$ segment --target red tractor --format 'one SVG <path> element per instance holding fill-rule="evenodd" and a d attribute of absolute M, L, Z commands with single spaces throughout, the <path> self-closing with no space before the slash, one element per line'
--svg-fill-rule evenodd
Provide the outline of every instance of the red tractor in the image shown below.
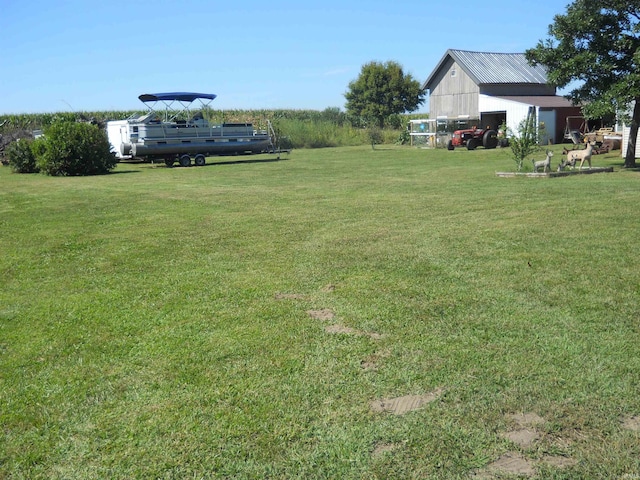
<path fill-rule="evenodd" d="M 496 131 L 488 127 L 485 129 L 479 129 L 475 126 L 470 129 L 467 129 L 454 131 L 452 139 L 448 142 L 447 146 L 448 150 L 454 150 L 455 147 L 462 146 L 466 146 L 468 150 L 473 150 L 479 146 L 482 146 L 486 149 L 493 149 L 497 147 L 498 143 L 498 135 Z"/>

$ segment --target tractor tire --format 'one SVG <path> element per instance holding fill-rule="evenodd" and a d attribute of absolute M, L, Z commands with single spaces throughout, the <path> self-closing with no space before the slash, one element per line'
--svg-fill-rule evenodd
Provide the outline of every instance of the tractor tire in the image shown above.
<path fill-rule="evenodd" d="M 453 151 L 455 148 L 455 147 L 452 140 L 449 140 L 447 144 L 447 148 L 449 151 Z"/>
<path fill-rule="evenodd" d="M 497 133 L 495 130 L 489 130 L 484 133 L 482 142 L 485 149 L 492 149 L 496 148 L 498 144 L 498 140 Z"/>
<path fill-rule="evenodd" d="M 474 138 L 472 138 L 467 141 L 467 145 L 466 145 L 468 150 L 475 150 L 479 144 L 479 140 Z"/>

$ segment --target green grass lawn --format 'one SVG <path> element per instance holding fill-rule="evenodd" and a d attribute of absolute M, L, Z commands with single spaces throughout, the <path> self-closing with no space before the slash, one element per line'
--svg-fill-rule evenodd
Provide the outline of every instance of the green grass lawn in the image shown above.
<path fill-rule="evenodd" d="M 513 459 L 524 476 L 543 478 L 637 478 L 640 474 L 640 258 L 638 254 L 640 173 L 621 170 L 619 152 L 593 158 L 594 166 L 614 166 L 616 172 L 555 178 L 498 178 L 495 171 L 514 169 L 507 151 L 445 151 L 383 146 L 294 151 L 287 157 L 209 158 L 205 168 L 120 164 L 111 175 L 70 179 L 16 174 L 0 167 L 0 420 L 0 478 L 256 478 L 489 478 L 508 478 L 517 471 L 500 460 Z M 408 412 L 393 410 L 395 398 L 419 399 Z M 533 434 L 529 441 L 519 440 L 518 432 Z"/>

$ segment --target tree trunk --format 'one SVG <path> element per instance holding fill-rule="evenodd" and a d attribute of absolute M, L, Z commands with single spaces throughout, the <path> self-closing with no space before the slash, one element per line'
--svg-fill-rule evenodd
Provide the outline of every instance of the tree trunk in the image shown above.
<path fill-rule="evenodd" d="M 628 141 L 627 150 L 625 154 L 624 168 L 635 168 L 636 166 L 635 156 L 636 152 L 636 143 L 640 122 L 640 97 L 635 99 L 635 104 L 632 117 Z"/>

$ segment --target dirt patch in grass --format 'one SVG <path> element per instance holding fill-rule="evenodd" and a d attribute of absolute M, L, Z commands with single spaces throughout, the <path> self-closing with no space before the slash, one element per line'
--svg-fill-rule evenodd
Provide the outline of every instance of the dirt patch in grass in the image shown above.
<path fill-rule="evenodd" d="M 329 321 L 335 319 L 335 313 L 330 309 L 322 309 L 318 310 L 308 310 L 307 313 L 311 318 L 318 320 L 325 321 Z"/>
<path fill-rule="evenodd" d="M 383 338 L 383 335 L 373 332 L 365 332 L 349 327 L 340 324 L 328 325 L 330 326 L 325 327 L 325 332 L 332 334 L 343 334 L 361 336 L 367 336 L 372 339 L 377 340 Z"/>
<path fill-rule="evenodd" d="M 502 436 L 512 442 L 518 445 L 523 448 L 529 448 L 534 442 L 540 438 L 540 435 L 536 432 L 532 430 L 526 429 L 520 429 L 512 431 L 503 433 Z"/>
<path fill-rule="evenodd" d="M 425 405 L 434 401 L 442 394 L 443 390 L 439 388 L 422 395 L 409 395 L 387 399 L 374 400 L 370 402 L 370 407 L 373 412 L 380 413 L 384 412 L 396 415 L 402 415 L 421 408 Z"/>
<path fill-rule="evenodd" d="M 276 300 L 304 300 L 308 297 L 307 296 L 303 294 L 287 293 L 280 293 L 280 292 L 275 294 L 275 296 L 274 296 Z"/>
<path fill-rule="evenodd" d="M 383 359 L 389 356 L 389 352 L 387 349 L 382 351 L 373 353 L 362 360 L 361 364 L 361 368 L 364 370 L 373 371 L 377 370 L 379 366 L 379 362 Z"/>
<path fill-rule="evenodd" d="M 534 461 L 529 459 L 517 452 L 507 452 L 496 460 L 480 471 L 475 472 L 474 478 L 485 479 L 503 478 L 502 475 L 515 475 L 525 477 L 536 477 L 536 472 L 535 467 L 542 464 L 560 469 L 570 467 L 576 465 L 577 461 L 569 457 L 550 455 L 545 455 L 538 461 Z"/>
<path fill-rule="evenodd" d="M 324 328 L 327 333 L 336 334 L 352 334 L 350 335 L 360 334 L 360 332 L 352 328 L 348 327 L 338 324 L 333 324 L 335 325 L 330 325 Z"/>
<path fill-rule="evenodd" d="M 372 339 L 377 340 L 383 339 L 385 337 L 384 334 L 380 334 L 375 332 L 366 332 L 365 335 L 366 335 Z"/>
<path fill-rule="evenodd" d="M 541 417 L 535 413 L 517 413 L 513 414 L 508 414 L 507 418 L 515 422 L 518 426 L 523 427 L 529 426 L 534 427 L 545 423 L 545 419 Z"/>
<path fill-rule="evenodd" d="M 566 457 L 557 455 L 544 455 L 542 458 L 542 462 L 548 465 L 558 468 L 564 468 L 576 465 L 578 461 L 570 457 Z"/>
<path fill-rule="evenodd" d="M 535 471 L 533 463 L 520 454 L 515 452 L 507 452 L 495 461 L 488 465 L 486 470 L 482 472 L 477 476 L 480 478 L 493 478 L 492 473 L 511 474 L 520 475 L 530 477 L 534 475 Z"/>
<path fill-rule="evenodd" d="M 392 443 L 380 443 L 375 446 L 375 447 L 372 453 L 372 457 L 378 457 L 386 453 L 391 452 L 396 449 L 399 445 Z"/>
<path fill-rule="evenodd" d="M 361 368 L 364 370 L 371 371 L 375 371 L 379 368 L 376 362 L 369 361 L 365 360 L 364 359 L 361 363 Z"/>
<path fill-rule="evenodd" d="M 534 461 L 527 458 L 520 452 L 509 451 L 505 453 L 496 460 L 475 473 L 475 477 L 484 479 L 499 478 L 503 475 L 515 475 L 527 477 L 536 476 L 535 465 L 545 465 L 557 468 L 564 468 L 574 466 L 578 462 L 571 457 L 559 455 L 545 455 L 539 460 Z M 509 414 L 505 417 L 517 427 L 500 435 L 524 450 L 530 449 L 543 435 L 536 429 L 547 421 L 536 413 L 523 413 Z M 560 442 L 566 445 L 568 442 Z"/>
<path fill-rule="evenodd" d="M 640 431 L 640 416 L 625 416 L 627 417 L 623 417 L 621 421 L 623 428 L 633 431 L 637 431 L 636 432 Z"/>
<path fill-rule="evenodd" d="M 534 442 L 540 438 L 540 434 L 535 429 L 536 426 L 544 424 L 545 419 L 534 413 L 517 413 L 507 415 L 506 417 L 517 425 L 518 428 L 502 433 L 502 436 L 522 448 L 528 448 L 532 446 Z"/>

